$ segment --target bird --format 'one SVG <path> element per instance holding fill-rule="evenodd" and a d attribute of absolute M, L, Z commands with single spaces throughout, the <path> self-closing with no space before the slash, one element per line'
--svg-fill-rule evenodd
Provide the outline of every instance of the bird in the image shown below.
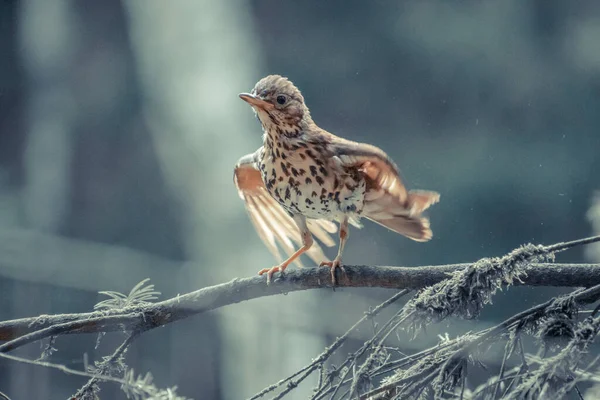
<path fill-rule="evenodd" d="M 282 273 L 293 262 L 302 267 L 299 257 L 305 253 L 316 263 L 330 268 L 332 284 L 336 285 L 336 269 L 340 268 L 343 273 L 342 255 L 349 236 L 349 225 L 362 229 L 361 219 L 366 218 L 412 240 L 424 242 L 432 238 L 431 222 L 421 213 L 440 200 L 440 194 L 434 191 L 407 189 L 393 160 L 379 147 L 341 138 L 319 127 L 313 120 L 300 90 L 287 78 L 280 75 L 268 75 L 257 82 L 250 93 L 240 93 L 239 97 L 251 106 L 262 127 L 262 146 L 255 151 L 240 158 L 234 168 L 234 184 L 258 235 L 280 263 L 274 267 L 261 269 L 259 275 L 267 274 L 267 285 L 275 272 Z M 314 241 L 313 235 L 329 248 L 336 245 L 331 235 L 337 232 L 336 221 L 339 225 L 339 243 L 337 255 L 332 262 L 326 258 L 320 245 Z M 282 261 L 278 246 L 285 250 L 289 258 Z"/>

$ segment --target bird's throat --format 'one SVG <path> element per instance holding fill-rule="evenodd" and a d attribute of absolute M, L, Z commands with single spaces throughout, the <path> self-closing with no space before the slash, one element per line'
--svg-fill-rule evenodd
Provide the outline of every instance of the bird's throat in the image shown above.
<path fill-rule="evenodd" d="M 303 130 L 299 125 L 280 121 L 270 121 L 263 122 L 263 129 L 264 133 L 263 140 L 266 147 L 271 143 L 284 142 L 288 142 L 289 144 L 298 140 L 302 134 Z"/>

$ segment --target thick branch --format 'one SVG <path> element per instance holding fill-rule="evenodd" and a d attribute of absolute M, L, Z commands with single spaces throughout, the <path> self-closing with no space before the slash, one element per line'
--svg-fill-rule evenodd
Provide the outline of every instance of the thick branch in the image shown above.
<path fill-rule="evenodd" d="M 70 333 L 85 333 L 127 330 L 147 330 L 214 309 L 256 298 L 309 289 L 331 288 L 329 268 L 306 268 L 287 272 L 283 278 L 276 279 L 271 285 L 267 286 L 265 277 L 257 277 L 235 279 L 230 282 L 208 287 L 163 301 L 114 311 L 51 315 L 0 322 L 0 340 L 9 341 L 36 331 L 33 335 L 21 337 L 18 343 L 6 343 L 0 347 L 0 351 L 4 352 L 47 336 Z M 346 273 L 338 278 L 338 287 L 375 287 L 397 289 L 417 289 L 432 285 L 446 278 L 448 273 L 467 267 L 470 263 L 439 266 L 401 267 L 344 266 Z M 523 279 L 523 285 L 536 286 L 584 287 L 600 284 L 600 264 L 532 264 L 527 271 L 527 277 Z"/>

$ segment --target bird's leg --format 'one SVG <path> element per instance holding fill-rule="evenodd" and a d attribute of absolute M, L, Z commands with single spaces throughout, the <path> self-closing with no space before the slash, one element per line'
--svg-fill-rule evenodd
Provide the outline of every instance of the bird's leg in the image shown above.
<path fill-rule="evenodd" d="M 320 263 L 320 266 L 327 266 L 331 268 L 332 283 L 335 287 L 336 283 L 335 274 L 335 269 L 338 268 L 343 271 L 343 267 L 341 265 L 342 255 L 344 247 L 349 235 L 348 218 L 347 216 L 340 224 L 340 230 L 339 234 L 340 238 L 340 242 L 337 255 L 333 261 L 325 261 Z"/>
<path fill-rule="evenodd" d="M 309 250 L 313 243 L 313 239 L 310 231 L 307 225 L 305 217 L 300 215 L 294 215 L 293 218 L 296 224 L 300 229 L 302 242 L 303 246 L 295 252 L 286 260 L 279 265 L 271 268 L 266 268 L 259 271 L 257 274 L 262 275 L 267 272 L 267 285 L 271 282 L 272 275 L 276 272 L 282 272 L 293 262 L 306 251 Z"/>

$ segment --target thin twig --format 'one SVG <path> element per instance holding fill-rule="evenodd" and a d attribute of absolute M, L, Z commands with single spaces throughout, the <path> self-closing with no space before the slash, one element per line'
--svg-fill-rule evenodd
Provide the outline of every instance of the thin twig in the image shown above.
<path fill-rule="evenodd" d="M 334 391 L 330 397 L 330 400 L 333 400 L 338 391 L 341 387 L 346 377 L 350 371 L 354 366 L 357 360 L 369 349 L 377 339 L 379 335 L 383 332 L 387 332 L 389 328 L 399 316 L 403 310 L 400 310 L 390 319 L 368 340 L 356 351 L 348 356 L 339 368 L 348 367 L 340 380 Z M 355 377 L 351 380 L 354 382 Z M 322 397 L 318 397 L 315 399 L 319 399 Z"/>
<path fill-rule="evenodd" d="M 318 368 L 318 380 L 316 388 L 315 387 L 314 392 L 316 392 L 320 390 L 323 385 L 324 375 L 324 367 L 322 363 Z"/>
<path fill-rule="evenodd" d="M 508 358 L 509 350 L 508 345 L 509 347 L 510 342 L 507 342 L 503 356 L 503 357 L 499 374 L 497 384 L 496 384 L 493 392 L 492 399 L 496 399 L 497 394 L 500 386 L 500 383 L 504 375 L 506 362 Z"/>
<path fill-rule="evenodd" d="M 403 316 L 398 320 L 392 319 L 393 323 L 385 326 L 380 332 L 386 329 L 386 333 L 382 336 L 375 348 L 373 352 L 361 366 L 358 371 L 355 378 L 352 383 L 350 391 L 352 397 L 357 391 L 358 389 L 358 384 L 361 377 L 365 375 L 370 368 L 373 361 L 377 357 L 382 346 L 385 341 L 394 330 L 398 328 L 401 324 L 411 317 L 413 315 L 410 313 Z M 370 347 L 368 346 L 364 349 L 366 350 Z"/>
<path fill-rule="evenodd" d="M 514 326 L 524 319 L 531 317 L 535 315 L 542 316 L 545 310 L 554 305 L 555 298 L 546 302 L 519 313 L 509 318 L 496 326 L 481 331 L 470 340 L 461 344 L 446 361 L 446 363 L 456 359 L 462 354 L 480 345 L 494 336 Z M 578 304 L 585 304 L 595 302 L 600 296 L 600 284 L 588 289 L 577 292 L 571 296 Z M 410 377 L 406 377 L 389 383 L 367 393 L 362 397 L 367 398 L 383 392 L 401 384 L 407 382 L 411 382 L 424 376 L 424 372 L 422 371 L 417 374 Z M 523 358 L 523 369 L 527 369 L 521 337 L 518 339 L 519 349 Z M 431 354 L 440 350 L 440 346 L 436 346 L 419 353 L 422 354 Z M 413 362 L 415 355 L 408 356 L 409 360 L 400 360 L 400 362 Z M 456 341 L 453 345 L 457 345 Z M 429 368 L 424 371 L 429 371 Z"/>
<path fill-rule="evenodd" d="M 600 310 L 600 304 L 598 304 L 591 313 L 591 317 L 595 317 Z"/>
<path fill-rule="evenodd" d="M 309 364 L 293 374 L 264 389 L 250 398 L 249 400 L 255 400 L 276 389 L 286 383 L 291 381 L 300 374 L 305 373 L 295 384 L 299 383 L 312 373 L 316 368 L 323 365 L 329 358 L 347 339 L 351 333 L 355 330 L 365 321 L 372 318 L 380 313 L 384 309 L 398 300 L 411 291 L 407 289 L 404 289 L 394 295 L 371 311 L 367 313 L 331 345 Z"/>
<path fill-rule="evenodd" d="M 462 381 L 460 395 L 460 400 L 463 400 L 464 396 L 465 389 L 466 385 L 466 381 L 468 373 L 467 369 L 468 367 L 468 363 L 469 362 L 465 361 L 464 370 L 462 378 L 463 378 Z"/>
<path fill-rule="evenodd" d="M 348 356 L 344 362 L 337 368 L 338 371 L 346 367 L 345 371 L 340 378 L 338 384 L 333 388 L 333 392 L 329 398 L 329 400 L 333 400 L 335 397 L 339 389 L 346 383 L 353 380 L 351 379 L 347 381 L 345 380 L 356 361 L 372 344 L 376 339 L 380 333 L 384 331 L 399 315 L 401 311 L 398 311 L 391 319 L 387 321 L 381 329 L 375 332 L 373 336 L 368 340 L 356 351 Z M 332 390 L 328 390 L 325 392 L 316 392 L 310 400 L 320 400 Z M 374 311 L 379 310 L 377 308 L 366 315 L 368 316 L 373 316 Z M 385 303 L 389 302 L 390 299 Z"/>
<path fill-rule="evenodd" d="M 422 387 L 426 387 L 428 385 L 439 375 L 439 371 L 435 370 L 423 378 L 419 381 L 414 383 L 410 382 L 408 385 L 401 393 L 405 398 L 411 398 L 411 395 L 418 389 Z M 404 390 L 408 389 L 409 386 L 411 389 L 405 392 Z"/>
<path fill-rule="evenodd" d="M 308 377 L 313 371 L 314 370 L 308 370 L 302 375 L 301 375 L 297 381 L 289 381 L 285 389 L 272 399 L 273 400 L 278 400 L 282 399 L 285 395 L 298 386 L 298 384 Z"/>
<path fill-rule="evenodd" d="M 526 365 L 527 364 L 521 364 L 518 371 L 514 376 L 510 383 L 504 391 L 502 398 L 505 398 L 512 388 L 518 381 L 528 369 Z"/>
<path fill-rule="evenodd" d="M 330 397 L 329 396 L 329 400 L 334 400 L 337 393 L 342 386 L 347 382 L 352 382 L 354 378 L 353 378 L 346 380 L 346 378 L 351 370 L 349 366 L 342 375 L 337 385 L 334 387 Z M 316 398 L 320 400 L 321 397 Z"/>
<path fill-rule="evenodd" d="M 580 400 L 585 400 L 583 396 L 582 395 L 582 394 L 577 386 L 578 385 L 574 385 L 574 388 Z"/>
<path fill-rule="evenodd" d="M 103 361 L 105 365 L 109 366 L 115 363 L 119 358 L 128 348 L 131 343 L 139 336 L 140 332 L 136 331 L 137 332 L 132 332 L 107 360 Z M 102 368 L 95 373 L 95 377 L 89 379 L 87 383 L 82 386 L 73 397 L 76 399 L 82 398 L 85 393 L 91 390 L 93 386 L 98 382 L 100 376 L 107 374 L 106 368 L 102 369 Z"/>
<path fill-rule="evenodd" d="M 87 372 L 72 369 L 65 366 L 61 364 L 57 364 L 44 361 L 32 360 L 17 356 L 5 353 L 0 353 L 0 358 L 3 358 L 27 364 L 48 368 L 55 369 L 67 374 L 72 375 L 90 378 L 97 378 L 105 382 L 109 382 L 116 383 L 122 385 L 129 386 L 129 384 L 126 380 L 119 378 L 104 375 L 100 376 Z"/>
<path fill-rule="evenodd" d="M 563 242 L 552 245 L 546 247 L 549 252 L 560 252 L 575 247 L 588 244 L 595 243 L 600 241 L 600 235 L 596 236 L 592 236 L 587 238 L 579 239 L 567 242 Z"/>
<path fill-rule="evenodd" d="M 321 399 L 330 394 L 334 389 L 333 385 L 328 388 L 327 389 L 323 389 L 324 391 L 320 393 L 315 397 L 315 395 L 314 394 L 312 398 L 311 396 L 311 400 Z M 352 378 L 347 378 L 349 379 L 345 379 L 342 383 L 341 386 L 343 386 L 351 382 L 352 380 Z"/>
<path fill-rule="evenodd" d="M 402 359 L 386 363 L 380 367 L 375 370 L 372 375 L 373 377 L 380 376 L 398 369 L 407 365 L 419 359 L 427 356 L 439 351 L 455 345 L 455 343 L 451 341 L 446 342 L 446 343 L 429 348 L 422 351 L 402 358 Z"/>
<path fill-rule="evenodd" d="M 491 389 L 496 385 L 497 381 L 497 376 L 496 379 L 489 379 L 486 383 L 479 386 L 476 389 L 472 394 L 472 398 L 476 399 L 477 398 L 481 398 L 492 399 L 489 397 L 477 397 L 481 394 L 484 395 L 484 393 Z M 505 372 L 505 376 L 501 379 L 498 379 L 501 383 L 515 378 L 515 377 L 520 371 L 519 367 L 514 367 Z M 499 397 L 502 398 L 504 397 Z"/>
<path fill-rule="evenodd" d="M 416 374 L 409 377 L 402 378 L 390 383 L 383 385 L 378 388 L 361 395 L 360 399 L 365 400 L 373 396 L 384 392 L 406 383 L 411 383 L 419 379 L 426 379 L 429 375 L 435 377 L 438 372 L 437 370 L 437 365 L 433 365 Z M 402 393 L 403 395 L 406 393 Z"/>

